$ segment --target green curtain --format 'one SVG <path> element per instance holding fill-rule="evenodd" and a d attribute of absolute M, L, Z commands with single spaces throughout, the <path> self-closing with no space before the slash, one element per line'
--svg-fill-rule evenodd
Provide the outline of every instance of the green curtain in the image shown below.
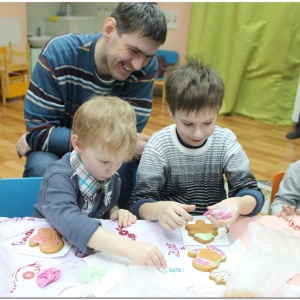
<path fill-rule="evenodd" d="M 224 104 L 219 114 L 227 114 L 236 113 L 274 124 L 292 125 L 291 119 L 300 72 L 300 3 L 290 3 L 276 2 L 272 3 L 230 2 L 198 2 L 192 4 L 191 22 L 188 42 L 187 57 L 202 57 L 204 63 L 208 64 L 219 72 L 225 83 L 225 91 Z"/>

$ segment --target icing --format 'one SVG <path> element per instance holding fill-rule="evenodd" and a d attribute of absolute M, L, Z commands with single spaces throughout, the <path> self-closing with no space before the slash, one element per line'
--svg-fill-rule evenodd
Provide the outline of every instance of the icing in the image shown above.
<path fill-rule="evenodd" d="M 226 282 L 229 278 L 230 274 L 228 270 L 226 269 L 218 268 L 211 271 L 211 275 L 216 278 L 217 281 L 224 281 Z"/>
<path fill-rule="evenodd" d="M 49 268 L 44 270 L 37 276 L 36 280 L 37 284 L 43 288 L 47 285 L 58 280 L 61 276 L 61 271 L 54 268 Z"/>
<path fill-rule="evenodd" d="M 92 266 L 80 272 L 80 278 L 81 282 L 86 283 L 90 283 L 96 280 L 101 280 L 106 273 L 107 272 L 107 268 L 94 265 L 96 266 Z"/>
<path fill-rule="evenodd" d="M 212 245 L 208 245 L 207 248 L 208 249 L 211 251 L 216 253 L 223 257 L 225 257 L 225 253 L 216 247 Z"/>
<path fill-rule="evenodd" d="M 43 244 L 47 246 L 47 247 L 45 248 L 50 249 L 56 246 L 59 242 L 59 236 L 58 232 L 54 229 L 50 228 L 41 228 L 43 229 L 39 229 L 37 234 L 33 237 L 30 240 L 31 243 L 39 244 Z M 54 234 L 54 239 L 53 237 Z"/>
<path fill-rule="evenodd" d="M 210 240 L 215 237 L 214 236 L 212 233 L 197 233 L 193 236 L 196 238 L 199 238 L 206 241 Z"/>
<path fill-rule="evenodd" d="M 201 265 L 208 266 L 212 266 L 217 264 L 212 262 L 213 261 L 207 260 L 205 259 L 200 257 L 196 257 L 194 260 L 195 262 Z"/>

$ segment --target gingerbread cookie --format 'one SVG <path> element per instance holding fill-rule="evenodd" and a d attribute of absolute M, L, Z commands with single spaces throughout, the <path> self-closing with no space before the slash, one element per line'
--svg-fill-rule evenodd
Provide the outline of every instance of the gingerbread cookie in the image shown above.
<path fill-rule="evenodd" d="M 188 235 L 193 236 L 196 241 L 200 243 L 205 244 L 209 243 L 214 240 L 214 236 L 218 235 L 218 229 L 215 225 L 206 223 L 205 222 L 204 220 L 197 220 L 195 224 L 189 224 L 184 227 L 188 231 Z"/>
<path fill-rule="evenodd" d="M 188 251 L 188 256 L 194 258 L 192 262 L 193 267 L 198 270 L 201 271 L 209 271 L 218 267 L 220 263 L 226 261 L 226 257 L 225 253 L 216 247 L 212 245 L 207 245 L 206 248 L 194 249 Z"/>
<path fill-rule="evenodd" d="M 230 272 L 226 269 L 218 267 L 219 268 L 214 269 L 210 271 L 211 275 L 210 273 L 209 279 L 213 280 L 218 285 L 222 284 L 225 285 L 228 280 L 230 276 Z"/>
<path fill-rule="evenodd" d="M 63 248 L 64 244 L 61 235 L 56 229 L 52 228 L 40 228 L 39 230 L 38 228 L 38 233 L 33 236 L 33 237 L 29 239 L 29 245 L 30 247 L 34 247 L 39 246 L 41 252 L 45 253 L 46 254 L 52 254 L 58 252 Z"/>

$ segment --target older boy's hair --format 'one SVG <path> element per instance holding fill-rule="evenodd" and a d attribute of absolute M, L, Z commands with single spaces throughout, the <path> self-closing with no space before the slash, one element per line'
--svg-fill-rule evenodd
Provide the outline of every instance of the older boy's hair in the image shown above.
<path fill-rule="evenodd" d="M 188 113 L 205 109 L 217 109 L 217 112 L 221 108 L 224 94 L 224 84 L 218 72 L 203 64 L 202 60 L 193 58 L 189 58 L 185 64 L 173 68 L 168 71 L 166 75 L 166 81 L 165 85 L 166 91 L 166 97 L 170 110 L 174 115 L 177 110 L 185 111 Z"/>
<path fill-rule="evenodd" d="M 120 2 L 118 6 L 115 8 L 111 14 L 111 17 L 115 18 L 117 22 L 117 30 L 119 37 L 124 33 L 128 33 L 139 32 L 142 37 L 149 37 L 155 41 L 159 44 L 163 44 L 165 41 L 167 33 L 167 24 L 164 12 L 156 3 L 146 2 Z"/>
<path fill-rule="evenodd" d="M 137 141 L 136 116 L 134 110 L 131 105 L 118 97 L 107 96 L 94 96 L 82 105 L 75 113 L 73 121 L 73 134 L 77 134 L 79 143 L 83 146 L 95 146 L 101 142 L 103 147 L 108 149 L 113 154 L 124 153 L 125 161 L 131 160 L 134 154 Z"/>

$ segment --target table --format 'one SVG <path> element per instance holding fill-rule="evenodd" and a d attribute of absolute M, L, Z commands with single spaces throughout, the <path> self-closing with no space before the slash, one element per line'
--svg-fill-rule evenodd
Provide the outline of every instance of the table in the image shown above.
<path fill-rule="evenodd" d="M 191 258 L 187 257 L 187 251 L 192 247 L 183 245 L 180 229 L 170 232 L 163 229 L 158 222 L 139 220 L 133 226 L 123 229 L 118 227 L 116 221 L 101 220 L 102 226 L 116 233 L 138 241 L 145 241 L 154 243 L 160 247 L 168 262 L 168 269 L 163 271 L 132 264 L 124 258 L 118 257 L 97 251 L 95 251 L 90 255 L 86 256 L 73 246 L 66 255 L 59 257 L 39 257 L 19 253 L 25 245 L 33 231 L 38 228 L 51 226 L 45 219 L 27 218 L 0 218 L 0 247 L 4 245 L 5 249 L 0 248 L 1 256 L 6 260 L 1 262 L 0 276 L 6 278 L 0 278 L 1 282 L 10 283 L 10 292 L 5 297 L 89 297 L 93 296 L 102 297 L 203 297 L 219 297 L 225 286 L 216 285 L 212 280 L 208 279 L 209 273 L 195 270 L 191 265 Z M 289 230 L 285 221 L 274 216 L 257 216 L 255 217 L 240 217 L 230 229 L 230 234 L 234 241 L 233 245 L 220 247 L 227 255 L 227 264 L 231 266 L 238 261 L 237 251 L 241 252 L 240 257 L 246 252 L 249 243 L 248 230 L 248 224 L 258 223 L 273 229 L 280 229 L 285 228 Z M 36 280 L 37 275 L 45 269 L 51 267 L 61 270 L 61 278 L 43 288 L 37 285 Z M 96 265 L 106 268 L 106 273 L 103 279 L 88 283 L 83 283 L 79 276 L 84 271 Z M 300 285 L 300 269 L 298 274 L 287 283 L 297 290 Z M 9 262 L 9 270 L 4 274 L 3 262 Z M 300 231 L 294 231 L 295 235 L 300 237 Z M 201 283 L 197 288 L 196 282 Z"/>

